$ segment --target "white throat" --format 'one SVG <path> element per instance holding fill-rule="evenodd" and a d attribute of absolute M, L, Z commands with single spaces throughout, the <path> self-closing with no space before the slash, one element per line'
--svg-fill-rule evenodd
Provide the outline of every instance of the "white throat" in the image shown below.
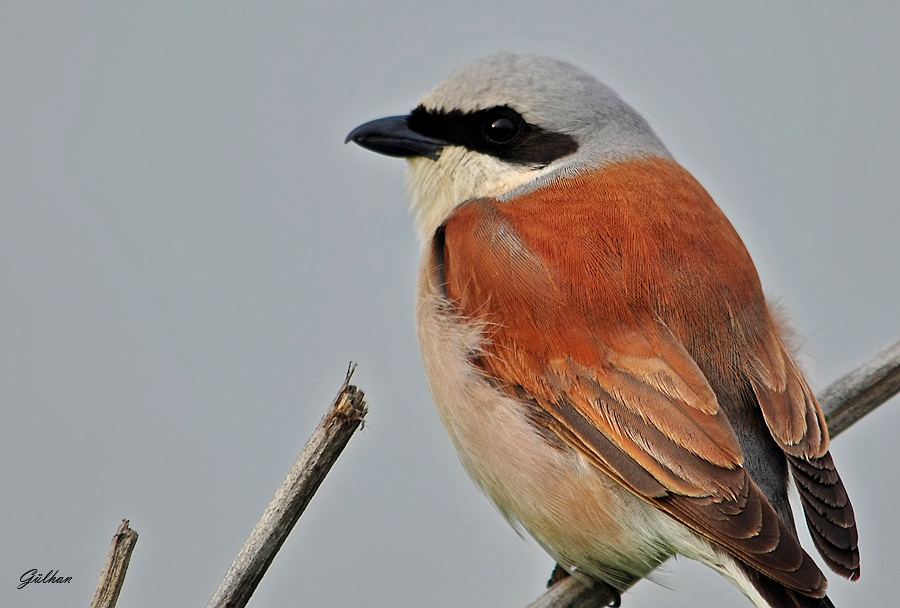
<path fill-rule="evenodd" d="M 416 228 L 422 245 L 426 245 L 436 230 L 455 207 L 468 200 L 487 197 L 495 197 L 515 189 L 544 174 L 549 167 L 533 168 L 508 164 L 492 156 L 471 151 L 461 146 L 446 146 L 437 162 L 424 158 L 413 158 L 408 161 L 407 181 Z"/>

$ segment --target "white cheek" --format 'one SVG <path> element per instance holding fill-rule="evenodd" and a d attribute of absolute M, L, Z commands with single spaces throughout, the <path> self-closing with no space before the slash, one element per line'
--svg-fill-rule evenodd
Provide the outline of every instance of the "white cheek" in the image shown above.
<path fill-rule="evenodd" d="M 507 164 L 491 156 L 470 151 L 460 146 L 447 146 L 437 162 L 424 158 L 413 158 L 408 161 L 407 183 L 416 226 L 420 238 L 424 244 L 452 210 L 462 202 L 476 198 L 497 196 L 521 186 L 542 174 L 543 170 Z"/>

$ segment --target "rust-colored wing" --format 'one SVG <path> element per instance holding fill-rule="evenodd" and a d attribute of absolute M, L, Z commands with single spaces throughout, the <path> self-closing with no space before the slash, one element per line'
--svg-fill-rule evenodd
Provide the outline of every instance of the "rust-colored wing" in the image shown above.
<path fill-rule="evenodd" d="M 766 336 L 776 336 L 753 266 L 737 235 L 700 186 L 675 163 L 656 159 L 624 162 L 590 174 L 566 178 L 566 188 L 545 188 L 505 202 L 483 198 L 460 205 L 447 219 L 434 240 L 434 264 L 447 298 L 459 317 L 483 321 L 487 330 L 476 363 L 497 386 L 546 410 L 545 425 L 623 485 L 760 572 L 791 589 L 816 597 L 824 596 L 825 579 L 743 468 L 743 453 L 727 416 L 719 405 L 713 386 L 733 376 L 752 378 L 772 434 L 791 456 L 823 458 L 827 445 L 824 423 L 814 399 L 798 399 L 793 366 L 785 353 L 779 367 L 761 356 Z M 834 497 L 814 503 L 833 507 Z M 801 394 L 810 397 L 801 379 Z M 808 480 L 816 474 L 803 468 Z M 780 377 L 773 369 L 787 369 Z"/>
<path fill-rule="evenodd" d="M 856 580 L 860 574 L 857 530 L 854 513 L 845 489 L 828 450 L 828 437 L 823 415 L 815 397 L 787 353 L 782 343 L 771 332 L 766 343 L 757 349 L 750 363 L 752 371 L 752 388 L 774 438 L 785 453 L 800 496 L 808 528 L 817 548 L 829 567 L 842 576 Z"/>

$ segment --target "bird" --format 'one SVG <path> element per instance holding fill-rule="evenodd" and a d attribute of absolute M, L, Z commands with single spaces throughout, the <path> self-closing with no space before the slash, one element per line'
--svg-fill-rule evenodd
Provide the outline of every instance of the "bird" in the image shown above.
<path fill-rule="evenodd" d="M 406 159 L 411 209 L 422 246 L 416 292 L 416 328 L 427 379 L 439 415 L 466 472 L 513 526 L 530 534 L 566 574 L 611 586 L 619 595 L 675 555 L 697 560 L 723 575 L 760 608 L 831 607 L 825 575 L 799 543 L 787 490 L 792 477 L 812 539 L 824 562 L 837 574 L 855 581 L 860 574 L 857 525 L 849 498 L 832 459 L 824 414 L 793 356 L 789 328 L 781 313 L 766 301 L 755 265 L 735 229 L 704 188 L 674 158 L 641 115 L 591 74 L 566 62 L 542 56 L 501 53 L 463 65 L 427 93 L 410 113 L 362 123 L 344 140 L 381 154 Z"/>

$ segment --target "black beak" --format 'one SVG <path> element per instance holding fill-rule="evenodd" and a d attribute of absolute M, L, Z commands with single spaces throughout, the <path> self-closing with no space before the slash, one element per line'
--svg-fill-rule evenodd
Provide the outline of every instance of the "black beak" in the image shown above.
<path fill-rule="evenodd" d="M 410 129 L 408 125 L 408 116 L 395 116 L 375 120 L 364 124 L 353 130 L 345 139 L 345 143 L 352 141 L 362 147 L 381 154 L 396 157 L 424 157 L 435 161 L 439 158 L 442 150 L 446 143 L 440 140 L 422 135 Z"/>

